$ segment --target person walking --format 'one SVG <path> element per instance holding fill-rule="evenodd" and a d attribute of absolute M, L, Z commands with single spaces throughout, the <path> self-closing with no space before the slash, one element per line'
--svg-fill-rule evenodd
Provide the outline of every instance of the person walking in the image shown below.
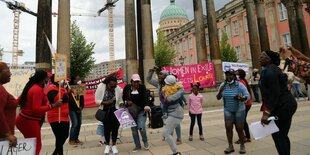
<path fill-rule="evenodd" d="M 297 99 L 299 99 L 299 97 L 305 97 L 301 89 L 300 80 L 300 78 L 294 75 L 293 74 L 292 88 L 293 86 L 294 97 Z"/>
<path fill-rule="evenodd" d="M 73 91 L 69 91 L 69 113 L 71 122 L 71 126 L 69 140 L 69 144 L 72 145 L 76 145 L 83 144 L 83 142 L 79 140 L 80 128 L 81 128 L 82 120 L 82 111 L 84 107 L 84 95 L 75 94 Z M 81 85 L 82 83 L 80 77 L 81 76 L 72 76 L 71 81 L 70 79 L 69 85 Z"/>
<path fill-rule="evenodd" d="M 182 154 L 177 150 L 176 143 L 173 139 L 172 135 L 173 131 L 181 121 L 183 118 L 183 109 L 179 103 L 179 101 L 184 94 L 185 93 L 184 89 L 180 89 L 174 94 L 165 98 L 165 95 L 164 95 L 162 90 L 165 85 L 165 79 L 169 74 L 169 72 L 165 70 L 160 71 L 158 75 L 158 80 L 152 79 L 154 72 L 158 69 L 155 65 L 155 67 L 149 70 L 147 77 L 147 82 L 152 85 L 158 89 L 159 93 L 160 104 L 163 109 L 163 107 L 164 103 L 168 105 L 168 110 L 167 119 L 164 120 L 163 136 L 170 147 L 173 153 L 173 155 L 178 155 Z"/>
<path fill-rule="evenodd" d="M 116 144 L 118 133 L 119 127 L 120 125 L 114 113 L 118 108 L 119 110 L 119 105 L 123 102 L 122 99 L 122 88 L 120 88 L 117 84 L 117 79 L 115 75 L 111 75 L 107 77 L 106 77 L 104 81 L 98 85 L 98 87 L 95 93 L 95 100 L 96 104 L 100 105 L 100 109 L 105 111 L 106 113 L 105 119 L 103 122 L 104 126 L 105 144 L 105 148 L 104 152 L 105 154 L 109 154 L 110 150 L 112 150 L 113 154 L 117 154 L 118 150 Z M 112 146 L 110 146 L 111 134 L 112 136 Z"/>
<path fill-rule="evenodd" d="M 261 90 L 263 102 L 261 109 L 262 113 L 263 112 L 261 120 L 262 124 L 269 124 L 268 118 L 271 116 L 276 116 L 279 118 L 275 122 L 279 129 L 279 131 L 272 134 L 272 137 L 279 155 L 290 155 L 290 151 L 291 149 L 290 144 L 290 140 L 288 136 L 289 131 L 291 126 L 292 118 L 297 108 L 297 103 L 294 97 L 288 89 L 287 86 L 287 77 L 283 74 L 282 70 L 278 67 L 280 64 L 280 57 L 278 53 L 271 51 L 263 51 L 259 58 L 260 65 L 264 68 L 261 73 L 261 77 L 259 82 L 259 86 Z"/>
<path fill-rule="evenodd" d="M 18 104 L 16 99 L 5 89 L 3 85 L 9 82 L 10 82 L 11 73 L 9 68 L 7 64 L 3 62 L 0 62 L 0 92 L 1 96 L 0 101 L 0 141 L 4 140 L 8 140 L 11 147 L 15 147 L 17 143 L 17 139 L 14 135 L 14 131 L 16 114 L 16 109 Z"/>
<path fill-rule="evenodd" d="M 44 88 L 46 88 L 48 83 L 48 75 L 46 71 L 40 70 L 35 72 L 35 74 L 31 77 L 25 86 L 20 97 L 18 99 L 18 103 L 21 109 L 16 119 L 16 126 L 20 131 L 23 134 L 24 138 L 36 138 L 36 155 L 39 155 L 42 146 L 41 137 L 41 126 L 44 119 L 45 113 L 46 112 L 53 109 L 62 106 L 62 100 L 59 100 L 53 104 L 48 104 L 48 100 L 44 93 Z"/>
<path fill-rule="evenodd" d="M 146 123 L 147 115 L 146 115 L 150 110 L 150 108 L 146 88 L 144 85 L 140 83 L 141 81 L 140 76 L 137 74 L 133 74 L 131 78 L 131 84 L 127 84 L 124 89 L 123 94 L 123 100 L 129 111 L 133 117 L 133 118 L 137 124 L 137 126 L 131 128 L 132 134 L 132 138 L 133 136 L 135 146 L 132 152 L 137 152 L 142 149 L 141 148 L 139 133 L 140 133 L 142 140 L 144 144 L 144 150 L 148 150 L 150 146 L 149 146 L 146 129 L 145 124 Z M 133 111 L 129 110 L 133 108 Z"/>
<path fill-rule="evenodd" d="M 260 75 L 257 68 L 254 68 L 250 77 L 250 86 L 252 90 L 254 95 L 254 100 L 255 98 L 254 102 L 260 102 L 259 93 L 259 89 L 258 82 L 260 78 Z"/>
<path fill-rule="evenodd" d="M 192 90 L 192 94 L 189 95 L 187 104 L 188 102 L 189 115 L 191 119 L 190 126 L 189 137 L 189 141 L 192 141 L 193 139 L 193 129 L 195 124 L 196 116 L 197 118 L 197 122 L 199 129 L 199 139 L 202 141 L 204 141 L 203 130 L 202 125 L 202 121 L 203 103 L 203 97 L 199 92 L 199 88 L 200 84 L 198 83 L 196 84 L 191 84 Z"/>
<path fill-rule="evenodd" d="M 238 81 L 244 85 L 247 89 L 248 93 L 249 92 L 251 97 L 248 100 L 245 104 L 245 109 L 246 107 L 245 111 L 244 124 L 244 130 L 245 138 L 247 138 L 243 141 L 246 142 L 251 142 L 250 132 L 249 131 L 249 127 L 247 121 L 247 117 L 248 113 L 251 108 L 252 104 L 252 95 L 253 97 L 252 93 L 253 94 L 251 89 L 246 79 L 245 80 L 246 74 L 246 72 L 244 70 L 240 69 L 239 68 L 236 72 L 236 76 Z M 235 142 L 236 144 L 240 144 L 241 143 L 240 139 Z"/>
<path fill-rule="evenodd" d="M 225 78 L 226 76 L 225 82 L 221 83 L 220 88 L 219 86 L 219 91 L 216 97 L 219 101 L 222 97 L 223 98 L 224 106 L 224 115 L 226 134 L 229 146 L 224 151 L 225 155 L 231 153 L 235 151 L 234 148 L 232 140 L 233 140 L 233 125 L 235 124 L 238 135 L 240 142 L 240 148 L 239 153 L 245 155 L 246 151 L 244 143 L 244 139 L 243 126 L 245 114 L 245 103 L 250 97 L 249 93 L 244 85 L 238 82 L 236 79 L 235 71 L 233 70 L 227 70 L 229 71 L 225 71 Z"/>
<path fill-rule="evenodd" d="M 58 108 L 55 108 L 47 112 L 47 119 L 50 124 L 56 140 L 55 141 L 55 147 L 54 151 L 51 155 L 63 155 L 63 146 L 65 142 L 68 137 L 69 133 L 70 120 L 69 119 L 69 109 L 68 105 L 69 97 L 67 91 L 66 87 L 65 89 L 66 82 L 63 80 L 59 82 L 55 82 L 55 75 L 54 73 L 51 77 L 51 83 L 45 90 L 47 97 L 49 101 L 49 104 L 54 104 L 59 100 L 61 100 L 63 104 Z"/>

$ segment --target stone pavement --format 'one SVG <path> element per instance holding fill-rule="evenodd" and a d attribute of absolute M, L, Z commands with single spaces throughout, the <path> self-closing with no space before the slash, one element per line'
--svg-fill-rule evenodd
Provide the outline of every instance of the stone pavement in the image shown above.
<path fill-rule="evenodd" d="M 200 141 L 199 138 L 197 124 L 194 129 L 193 141 L 188 141 L 188 137 L 190 121 L 187 110 L 185 110 L 185 114 L 186 114 L 182 123 L 182 144 L 178 146 L 179 151 L 184 155 L 209 155 L 214 154 L 219 155 L 224 154 L 223 151 L 227 146 L 226 136 L 225 132 L 222 107 L 215 108 L 207 108 L 203 115 L 203 128 L 205 139 L 205 141 Z M 289 135 L 291 142 L 291 149 L 292 155 L 310 155 L 310 101 L 299 101 L 298 109 L 293 118 L 292 126 Z M 150 145 L 151 146 L 149 151 L 142 150 L 133 154 L 131 151 L 134 147 L 130 129 L 124 129 L 121 133 L 120 139 L 118 142 L 119 155 L 165 155 L 172 154 L 169 147 L 166 142 L 162 141 L 161 129 L 148 129 L 148 137 Z M 64 153 L 67 155 L 103 155 L 104 146 L 99 146 L 98 143 L 99 137 L 96 133 L 97 123 L 96 119 L 85 119 L 83 123 L 80 134 L 80 140 L 85 144 L 75 147 L 68 145 L 68 141 L 64 146 Z M 272 138 L 270 136 L 259 140 L 250 142 L 245 144 L 246 148 L 247 154 L 252 155 L 273 155 L 277 154 Z M 52 153 L 54 148 L 55 138 L 47 122 L 42 129 L 42 142 L 43 144 L 41 154 L 44 155 L 48 155 Z M 257 104 L 253 106 L 248 115 L 248 123 L 260 120 L 261 116 L 259 112 L 260 105 Z M 235 152 L 231 154 L 239 154 L 239 146 L 235 143 Z M 236 132 L 234 132 L 234 142 L 238 139 Z M 23 137 L 20 133 L 16 132 L 17 137 Z"/>

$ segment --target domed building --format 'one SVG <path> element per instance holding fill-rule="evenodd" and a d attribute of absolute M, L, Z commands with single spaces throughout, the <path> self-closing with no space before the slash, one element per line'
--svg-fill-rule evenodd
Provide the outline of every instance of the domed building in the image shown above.
<path fill-rule="evenodd" d="M 185 10 L 177 5 L 175 4 L 175 0 L 170 0 L 170 5 L 166 8 L 165 8 L 160 17 L 159 28 L 157 29 L 157 33 L 161 32 L 165 32 L 164 33 L 165 36 L 170 33 L 182 26 L 189 22 L 188 17 Z"/>

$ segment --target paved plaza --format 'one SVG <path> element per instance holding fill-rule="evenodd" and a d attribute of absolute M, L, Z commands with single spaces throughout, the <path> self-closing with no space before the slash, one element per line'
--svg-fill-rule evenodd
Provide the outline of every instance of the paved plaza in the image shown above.
<path fill-rule="evenodd" d="M 212 155 L 214 154 L 219 155 L 224 154 L 223 150 L 227 147 L 227 143 L 224 125 L 223 115 L 223 111 L 222 107 L 217 107 L 213 108 L 207 108 L 203 115 L 203 128 L 205 139 L 205 141 L 200 141 L 199 138 L 197 124 L 194 130 L 193 141 L 188 141 L 188 137 L 190 122 L 187 109 L 185 112 L 185 116 L 182 122 L 182 144 L 178 146 L 179 151 L 184 155 Z M 298 110 L 294 116 L 292 126 L 289 135 L 291 141 L 292 155 L 310 155 L 310 101 L 299 101 Z M 118 143 L 119 155 L 165 155 L 172 154 L 169 147 L 166 142 L 162 141 L 161 130 L 163 129 L 148 129 L 148 137 L 150 145 L 150 150 L 146 151 L 144 150 L 134 153 L 131 152 L 134 147 L 130 129 L 124 129 L 121 133 Z M 96 134 L 97 120 L 86 117 L 83 121 L 79 140 L 84 141 L 84 144 L 76 147 L 70 145 L 66 142 L 64 149 L 66 155 L 103 155 L 104 146 L 98 146 L 99 136 Z M 277 153 L 272 138 L 270 136 L 257 141 L 253 140 L 251 143 L 245 143 L 247 154 L 252 155 L 276 155 Z M 55 140 L 54 136 L 48 123 L 45 123 L 42 129 L 42 142 L 43 144 L 41 154 L 44 155 L 48 155 L 53 152 Z M 260 104 L 257 104 L 253 106 L 248 115 L 248 121 L 249 123 L 260 120 L 261 116 L 259 112 Z M 239 154 L 239 145 L 234 144 L 235 150 L 234 154 Z M 234 132 L 234 142 L 238 139 L 236 132 Z M 88 113 L 93 111 L 95 113 L 96 109 L 94 107 L 92 110 L 88 110 Z M 23 137 L 20 133 L 16 132 L 17 137 Z"/>

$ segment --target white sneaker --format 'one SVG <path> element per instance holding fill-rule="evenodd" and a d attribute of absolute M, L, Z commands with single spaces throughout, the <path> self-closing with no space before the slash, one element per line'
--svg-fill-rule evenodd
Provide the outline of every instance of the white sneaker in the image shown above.
<path fill-rule="evenodd" d="M 118 150 L 115 144 L 114 146 L 113 144 L 112 149 L 113 154 L 118 154 Z"/>
<path fill-rule="evenodd" d="M 110 153 L 111 147 L 109 145 L 106 145 L 104 152 L 105 154 L 109 154 Z M 113 147 L 112 148 L 113 148 Z"/>

